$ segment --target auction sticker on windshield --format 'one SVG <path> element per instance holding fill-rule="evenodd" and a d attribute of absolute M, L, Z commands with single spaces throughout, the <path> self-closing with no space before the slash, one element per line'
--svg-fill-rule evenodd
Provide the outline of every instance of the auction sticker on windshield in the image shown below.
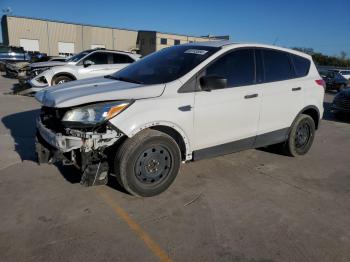
<path fill-rule="evenodd" d="M 209 51 L 204 50 L 194 49 L 189 49 L 184 52 L 186 53 L 194 54 L 203 55 L 205 54 Z"/>

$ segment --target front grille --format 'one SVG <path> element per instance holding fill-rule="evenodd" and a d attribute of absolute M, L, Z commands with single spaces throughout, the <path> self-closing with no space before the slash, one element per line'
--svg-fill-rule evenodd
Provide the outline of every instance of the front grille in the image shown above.
<path fill-rule="evenodd" d="M 56 132 L 63 133 L 65 131 L 63 126 L 61 120 L 66 112 L 67 112 L 67 109 L 61 109 L 49 107 L 42 107 L 41 109 L 40 118 L 42 122 L 47 128 Z"/>

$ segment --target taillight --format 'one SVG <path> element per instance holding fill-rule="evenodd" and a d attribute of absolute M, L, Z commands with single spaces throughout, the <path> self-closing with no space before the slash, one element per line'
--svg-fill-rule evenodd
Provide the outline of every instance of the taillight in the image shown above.
<path fill-rule="evenodd" d="M 326 88 L 326 83 L 323 79 L 319 79 L 314 81 L 316 82 L 316 83 L 324 88 Z"/>

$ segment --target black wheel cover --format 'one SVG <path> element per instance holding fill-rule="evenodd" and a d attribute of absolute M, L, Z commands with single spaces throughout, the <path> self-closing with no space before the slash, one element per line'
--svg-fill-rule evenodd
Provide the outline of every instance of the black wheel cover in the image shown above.
<path fill-rule="evenodd" d="M 172 157 L 170 151 L 166 147 L 159 145 L 155 145 L 144 150 L 139 156 L 136 161 L 134 166 L 135 174 L 139 182 L 143 184 L 155 184 L 160 183 L 166 179 L 170 172 L 172 165 Z"/>
<path fill-rule="evenodd" d="M 305 148 L 308 144 L 310 140 L 311 134 L 311 128 L 308 122 L 304 121 L 300 123 L 297 128 L 295 138 L 295 146 L 297 149 L 301 149 Z"/>

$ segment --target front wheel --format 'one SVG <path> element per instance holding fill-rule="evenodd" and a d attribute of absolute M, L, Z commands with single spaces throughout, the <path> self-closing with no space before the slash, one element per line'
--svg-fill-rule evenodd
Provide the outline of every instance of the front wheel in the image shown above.
<path fill-rule="evenodd" d="M 315 133 L 315 123 L 313 119 L 308 115 L 300 114 L 302 115 L 298 116 L 291 128 L 289 136 L 287 140 L 284 145 L 284 148 L 287 154 L 293 156 L 299 156 L 303 155 L 307 153 L 311 147 L 314 139 Z"/>
<path fill-rule="evenodd" d="M 64 83 L 72 81 L 73 79 L 67 76 L 57 76 L 59 77 L 55 77 L 53 81 L 53 85 L 63 84 Z"/>
<path fill-rule="evenodd" d="M 115 170 L 119 183 L 130 193 L 135 196 L 150 197 L 161 193 L 169 187 L 175 179 L 178 173 L 181 160 L 181 154 L 178 146 L 174 139 L 166 134 L 155 130 L 149 129 L 141 132 L 133 137 L 128 139 L 122 144 L 117 153 L 115 159 Z"/>

